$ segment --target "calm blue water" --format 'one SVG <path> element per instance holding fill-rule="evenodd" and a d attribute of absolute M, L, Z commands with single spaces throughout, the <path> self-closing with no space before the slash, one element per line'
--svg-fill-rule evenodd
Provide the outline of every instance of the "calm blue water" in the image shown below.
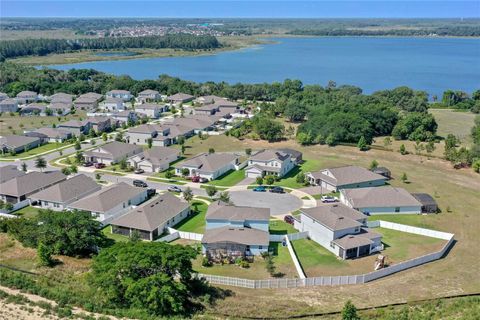
<path fill-rule="evenodd" d="M 362 87 L 367 94 L 377 90 L 392 88 L 403 85 L 440 95 L 445 89 L 456 89 L 471 92 L 480 87 L 480 39 L 446 38 L 383 38 L 361 37 L 328 37 L 326 38 L 289 38 L 275 39 L 279 44 L 269 44 L 232 52 L 226 52 L 208 56 L 155 58 L 115 61 L 104 61 L 54 66 L 59 69 L 82 68 L 91 68 L 115 74 L 127 74 L 136 79 L 156 79 L 160 73 L 200 82 L 217 81 L 254 83 L 280 81 L 287 78 L 300 79 L 303 83 L 325 85 L 331 79 L 339 84 L 350 84 Z"/>

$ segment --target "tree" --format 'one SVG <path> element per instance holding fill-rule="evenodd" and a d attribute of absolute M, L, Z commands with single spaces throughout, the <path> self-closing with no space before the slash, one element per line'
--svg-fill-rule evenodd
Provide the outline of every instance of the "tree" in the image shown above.
<path fill-rule="evenodd" d="M 177 139 L 177 143 L 180 145 L 184 145 L 186 140 L 184 136 L 179 136 Z"/>
<path fill-rule="evenodd" d="M 209 148 L 208 153 L 211 154 L 215 153 L 215 152 L 214 148 Z"/>
<path fill-rule="evenodd" d="M 370 148 L 369 147 L 364 136 L 361 136 L 359 140 L 357 146 L 358 147 L 360 151 L 366 151 Z"/>
<path fill-rule="evenodd" d="M 78 140 L 81 142 L 85 141 L 85 135 L 82 133 L 80 133 L 78 137 Z"/>
<path fill-rule="evenodd" d="M 81 151 L 77 151 L 75 155 L 75 163 L 79 164 L 83 162 L 84 158 L 83 160 L 83 152 Z"/>
<path fill-rule="evenodd" d="M 183 168 L 181 171 L 182 176 L 186 177 L 187 176 L 190 174 L 190 170 L 187 168 Z"/>
<path fill-rule="evenodd" d="M 369 166 L 370 171 L 371 170 L 375 170 L 378 166 L 378 162 L 376 160 L 372 160 L 372 161 Z"/>
<path fill-rule="evenodd" d="M 429 141 L 425 147 L 426 152 L 429 154 L 431 154 L 436 148 L 433 141 Z"/>
<path fill-rule="evenodd" d="M 101 250 L 98 256 L 94 258 L 92 265 L 92 273 L 88 280 L 108 302 L 115 305 L 146 309 L 151 315 L 166 316 L 180 314 L 187 314 L 194 303 L 190 300 L 196 295 L 189 289 L 195 281 L 193 277 L 192 261 L 197 255 L 195 248 L 184 246 L 173 246 L 165 243 L 136 241 L 138 242 L 130 242 L 118 243 L 108 248 Z"/>
<path fill-rule="evenodd" d="M 245 151 L 245 153 L 248 157 L 251 156 L 252 152 L 252 149 L 250 148 L 246 148 Z"/>
<path fill-rule="evenodd" d="M 300 184 L 305 184 L 306 180 L 305 174 L 303 172 L 299 172 L 296 177 L 296 182 Z"/>
<path fill-rule="evenodd" d="M 119 164 L 120 169 L 126 171 L 128 167 L 128 163 L 126 157 L 122 157 L 124 158 L 120 159 Z"/>
<path fill-rule="evenodd" d="M 76 151 L 77 149 L 77 151 L 81 150 L 81 145 L 79 140 L 78 139 L 75 143 L 74 147 Z"/>
<path fill-rule="evenodd" d="M 67 167 L 63 167 L 61 170 L 61 171 L 64 175 L 69 176 L 71 173 L 70 169 Z"/>
<path fill-rule="evenodd" d="M 305 133 L 306 132 L 299 132 L 296 137 L 299 144 L 300 143 L 302 145 L 308 145 L 312 144 L 313 140 L 313 139 L 311 135 L 309 132 Z"/>
<path fill-rule="evenodd" d="M 186 148 L 185 145 L 182 144 L 181 147 L 181 154 L 184 155 L 185 153 Z"/>
<path fill-rule="evenodd" d="M 261 185 L 263 185 L 264 179 L 262 176 L 258 176 L 257 178 L 256 176 L 256 184 Z"/>
<path fill-rule="evenodd" d="M 71 165 L 69 169 L 71 173 L 75 173 L 74 174 L 78 173 L 78 169 L 76 165 L 72 164 L 74 165 Z"/>
<path fill-rule="evenodd" d="M 42 171 L 47 167 L 47 163 L 45 159 L 45 158 L 38 156 L 35 161 L 35 166 L 36 168 L 41 170 Z"/>
<path fill-rule="evenodd" d="M 266 266 L 265 266 L 268 273 L 272 276 L 274 276 L 276 268 L 272 257 L 269 253 L 268 255 L 265 256 Z"/>
<path fill-rule="evenodd" d="M 94 129 L 92 127 L 89 131 L 88 136 L 90 138 L 95 138 L 97 135 Z"/>
<path fill-rule="evenodd" d="M 357 314 L 357 310 L 353 303 L 349 300 L 348 300 L 345 304 L 342 310 L 342 320 L 360 320 L 360 318 Z"/>
<path fill-rule="evenodd" d="M 22 171 L 27 172 L 27 165 L 24 161 L 21 166 Z"/>
<path fill-rule="evenodd" d="M 336 143 L 336 139 L 334 135 L 333 134 L 329 134 L 326 139 L 325 141 L 327 145 L 332 146 L 334 146 Z"/>
<path fill-rule="evenodd" d="M 173 178 L 174 175 L 172 171 L 168 170 L 165 172 L 165 178 L 169 179 Z"/>
<path fill-rule="evenodd" d="M 147 141 L 147 145 L 149 149 L 151 149 L 153 144 L 153 140 L 152 138 L 148 138 Z"/>
<path fill-rule="evenodd" d="M 210 186 L 210 185 L 206 187 L 206 190 L 207 194 L 209 197 L 213 197 L 217 192 L 217 188 L 214 186 Z"/>
<path fill-rule="evenodd" d="M 115 141 L 119 142 L 123 142 L 123 134 L 122 132 L 118 132 L 115 136 Z"/>
<path fill-rule="evenodd" d="M 401 179 L 403 183 L 407 183 L 408 182 L 408 178 L 406 173 L 404 172 L 401 177 Z"/>
<path fill-rule="evenodd" d="M 223 202 L 229 204 L 231 204 L 231 201 L 230 196 L 228 191 L 224 191 L 219 194 L 219 198 L 218 199 Z"/>
<path fill-rule="evenodd" d="M 185 201 L 190 202 L 193 198 L 193 192 L 191 188 L 189 187 L 187 187 L 183 192 L 182 194 Z"/>
<path fill-rule="evenodd" d="M 479 173 L 480 173 L 480 159 L 478 159 L 474 161 L 472 165 L 472 167 L 474 171 L 474 172 Z"/>
<path fill-rule="evenodd" d="M 273 185 L 273 184 L 275 181 L 275 177 L 271 175 L 268 175 L 264 177 L 264 179 L 267 185 Z"/>
<path fill-rule="evenodd" d="M 431 140 L 435 137 L 436 131 L 438 126 L 433 115 L 427 113 L 423 113 L 413 112 L 411 113 L 407 113 L 403 118 L 399 120 L 395 126 L 392 131 L 392 135 L 398 140 L 402 140 L 407 139 L 413 141 L 427 141 Z"/>
<path fill-rule="evenodd" d="M 42 242 L 40 242 L 37 248 L 37 254 L 39 262 L 39 265 L 43 266 L 50 267 L 54 264 L 54 261 L 52 257 L 52 252 L 51 248 L 47 246 Z"/>
<path fill-rule="evenodd" d="M 101 178 L 101 174 L 100 173 L 96 173 L 95 175 L 95 179 L 98 180 L 102 179 Z"/>
<path fill-rule="evenodd" d="M 402 144 L 399 149 L 399 152 L 403 155 L 407 154 L 406 148 L 404 144 Z"/>
<path fill-rule="evenodd" d="M 106 132 L 103 132 L 102 135 L 102 139 L 105 143 L 108 139 L 108 136 Z"/>

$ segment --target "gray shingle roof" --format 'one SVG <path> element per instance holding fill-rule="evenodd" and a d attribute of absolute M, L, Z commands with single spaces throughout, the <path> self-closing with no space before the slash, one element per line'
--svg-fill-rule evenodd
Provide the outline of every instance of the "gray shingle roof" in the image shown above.
<path fill-rule="evenodd" d="M 90 151 L 85 152 L 86 155 L 95 156 L 110 159 L 116 159 L 125 156 L 130 153 L 138 154 L 143 151 L 142 147 L 136 145 L 124 143 L 116 141 L 112 142 L 108 143 Z M 105 152 L 94 151 L 99 149 L 104 150 Z"/>
<path fill-rule="evenodd" d="M 149 104 L 143 104 L 135 106 L 135 109 L 146 109 L 151 110 L 160 109 L 164 106 L 157 104 L 153 104 L 147 103 Z"/>
<path fill-rule="evenodd" d="M 173 101 L 183 101 L 192 99 L 195 98 L 191 95 L 183 93 L 178 93 L 167 97 L 168 100 Z"/>
<path fill-rule="evenodd" d="M 243 207 L 239 206 L 228 205 L 220 201 L 214 201 L 208 208 L 206 215 L 206 219 L 217 220 L 242 221 L 248 220 L 263 221 L 269 221 L 270 217 L 270 208 Z"/>
<path fill-rule="evenodd" d="M 169 148 L 160 146 L 154 146 L 150 149 L 146 149 L 141 155 L 138 156 L 145 158 L 144 159 L 149 161 L 153 164 L 157 164 L 156 165 L 164 163 L 168 161 L 167 159 L 169 159 L 173 156 L 179 157 L 178 156 L 180 152 L 179 151 L 179 150 L 173 148 Z"/>
<path fill-rule="evenodd" d="M 159 92 L 155 90 L 147 89 L 148 90 L 144 90 L 138 93 L 140 94 L 137 95 L 141 96 L 139 95 L 144 95 L 159 94 Z"/>
<path fill-rule="evenodd" d="M 347 200 L 356 208 L 379 207 L 390 207 L 413 206 L 421 206 L 421 203 L 407 191 L 401 188 L 396 188 L 389 186 L 385 186 L 381 187 L 375 187 L 352 189 L 344 189 L 342 192 Z"/>
<path fill-rule="evenodd" d="M 56 202 L 59 203 L 69 203 L 77 200 L 83 197 L 101 189 L 101 186 L 96 183 L 92 178 L 88 177 L 83 174 L 80 174 L 36 193 L 31 196 L 32 199 Z"/>
<path fill-rule="evenodd" d="M 70 132 L 65 130 L 54 128 L 44 127 L 33 131 L 33 133 L 38 133 L 36 134 L 42 135 L 46 137 L 54 139 L 55 138 L 67 138 L 70 134 Z"/>
<path fill-rule="evenodd" d="M 317 207 L 305 209 L 301 209 L 302 213 L 313 219 L 328 228 L 334 231 L 347 229 L 361 226 L 363 224 L 358 221 L 366 218 L 366 216 L 361 213 L 342 204 L 325 204 Z"/>
<path fill-rule="evenodd" d="M 26 174 L 26 173 L 20 170 L 14 165 L 9 165 L 1 167 L 0 168 L 0 183 L 7 181 L 16 177 L 22 176 Z"/>
<path fill-rule="evenodd" d="M 239 158 L 239 156 L 233 154 L 227 153 L 214 153 L 210 154 L 206 153 L 201 153 L 201 154 L 186 160 L 180 163 L 175 166 L 176 168 L 191 167 L 196 168 L 202 172 L 214 172 L 222 168 L 227 165 L 234 160 Z"/>
<path fill-rule="evenodd" d="M 329 176 L 323 173 L 324 170 L 312 173 L 315 179 L 320 179 L 325 181 L 335 186 L 339 186 L 352 184 L 365 182 L 377 180 L 387 180 L 387 178 L 383 176 L 361 167 L 355 166 L 345 166 L 343 167 L 325 169 L 331 172 L 332 176 Z"/>
<path fill-rule="evenodd" d="M 290 155 L 286 153 L 278 150 L 263 149 L 265 150 L 261 150 L 254 154 L 249 158 L 249 160 L 258 161 L 264 161 L 277 160 L 282 161 L 286 160 L 289 156 Z"/>
<path fill-rule="evenodd" d="M 256 245 L 269 246 L 269 233 L 261 230 L 249 228 L 235 228 L 226 226 L 226 227 L 215 228 L 206 230 L 202 239 L 202 243 L 208 244 L 211 243 L 232 242 L 247 245 Z"/>
<path fill-rule="evenodd" d="M 336 239 L 332 242 L 344 249 L 358 248 L 357 247 L 369 245 L 373 244 L 373 241 L 365 237 L 360 236 L 356 235 L 347 235 L 343 237 L 338 239 Z"/>
<path fill-rule="evenodd" d="M 70 207 L 76 209 L 95 212 L 105 212 L 115 207 L 120 204 L 129 200 L 146 191 L 145 189 L 132 186 L 124 182 L 121 182 L 102 189 L 94 193 L 71 204 Z"/>
<path fill-rule="evenodd" d="M 30 137 L 17 135 L 9 135 L 1 137 L 0 138 L 0 146 L 2 145 L 6 146 L 10 148 L 16 148 L 24 146 L 34 142 L 39 141 L 39 139 L 34 137 Z"/>
<path fill-rule="evenodd" d="M 166 193 L 154 198 L 131 210 L 126 214 L 112 221 L 111 224 L 140 230 L 153 231 L 166 222 L 185 210 L 189 207 L 188 203 L 178 198 L 170 193 Z"/>
<path fill-rule="evenodd" d="M 59 171 L 43 172 L 44 173 L 35 171 L 14 178 L 4 182 L 0 184 L 0 194 L 14 196 L 18 197 L 24 195 L 32 193 L 40 190 L 43 188 L 51 185 L 57 183 L 66 179 L 65 175 Z"/>

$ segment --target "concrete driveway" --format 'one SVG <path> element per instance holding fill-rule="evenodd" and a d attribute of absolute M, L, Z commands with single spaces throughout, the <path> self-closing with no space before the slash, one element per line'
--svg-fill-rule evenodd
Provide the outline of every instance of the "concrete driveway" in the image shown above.
<path fill-rule="evenodd" d="M 301 208 L 303 204 L 302 200 L 297 197 L 287 193 L 283 194 L 278 194 L 267 192 L 254 192 L 251 190 L 246 190 L 242 191 L 230 191 L 230 198 L 233 203 L 238 206 L 246 206 L 266 208 L 271 208 L 271 215 L 284 215 Z"/>

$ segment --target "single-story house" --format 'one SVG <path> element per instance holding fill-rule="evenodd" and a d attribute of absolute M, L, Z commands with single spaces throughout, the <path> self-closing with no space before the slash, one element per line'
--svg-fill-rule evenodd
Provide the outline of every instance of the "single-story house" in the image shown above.
<path fill-rule="evenodd" d="M 218 96 L 212 95 L 208 95 L 206 96 L 201 96 L 195 99 L 195 102 L 201 104 L 211 104 L 215 102 L 216 101 L 221 100 L 225 100 L 227 99 Z"/>
<path fill-rule="evenodd" d="M 21 104 L 25 104 L 35 102 L 38 100 L 38 95 L 36 92 L 30 91 L 23 91 L 19 93 L 18 93 L 16 97 L 16 100 Z"/>
<path fill-rule="evenodd" d="M 182 103 L 186 103 L 192 101 L 194 98 L 194 96 L 188 94 L 182 93 L 176 93 L 178 94 L 171 95 L 167 97 L 167 101 L 172 102 L 170 103 L 176 104 L 178 105 Z"/>
<path fill-rule="evenodd" d="M 26 174 L 24 171 L 18 170 L 17 166 L 13 165 L 7 165 L 5 166 L 1 166 L 0 169 L 0 183 L 4 183 L 4 182 L 17 177 L 22 176 Z"/>
<path fill-rule="evenodd" d="M 81 133 L 86 134 L 88 134 L 91 128 L 91 123 L 87 120 L 71 120 L 66 122 L 58 124 L 57 128 L 68 131 L 77 136 L 81 134 Z"/>
<path fill-rule="evenodd" d="M 6 93 L 0 92 L 0 101 L 2 101 L 8 99 L 9 99 L 9 97 Z"/>
<path fill-rule="evenodd" d="M 60 182 L 66 180 L 67 177 L 60 171 L 42 172 L 34 171 L 8 180 L 0 184 L 0 199 L 6 203 L 11 203 L 13 206 L 13 210 L 17 210 L 30 204 L 28 198 L 33 194 Z"/>
<path fill-rule="evenodd" d="M 84 157 L 85 161 L 90 162 L 99 163 L 103 163 L 108 165 L 117 163 L 123 159 L 127 159 L 135 155 L 139 154 L 143 151 L 142 147 L 135 145 L 114 141 L 108 143 L 91 150 L 84 152 Z"/>
<path fill-rule="evenodd" d="M 382 249 L 381 239 L 381 235 L 370 231 L 368 228 L 365 228 L 367 217 L 360 212 L 342 204 L 324 204 L 313 208 L 300 209 L 300 231 L 303 232 L 307 231 L 310 239 L 316 242 L 342 259 L 355 258 L 373 253 Z"/>
<path fill-rule="evenodd" d="M 139 105 L 135 106 L 135 111 L 144 115 L 148 116 L 148 117 L 156 119 L 160 117 L 162 113 L 166 111 L 166 105 L 162 105 L 149 103 Z"/>
<path fill-rule="evenodd" d="M 132 95 L 130 92 L 131 91 L 123 90 L 111 90 L 106 93 L 106 98 L 119 98 L 123 100 L 123 101 L 127 101 L 131 100 L 133 96 Z"/>
<path fill-rule="evenodd" d="M 110 117 L 106 116 L 93 116 L 95 117 L 90 117 L 86 120 L 91 123 L 91 127 L 95 132 L 100 133 L 107 132 L 111 130 L 112 126 Z"/>
<path fill-rule="evenodd" d="M 179 176 L 183 175 L 183 170 L 187 168 L 189 172 L 188 177 L 198 176 L 209 180 L 213 180 L 217 178 L 231 170 L 237 170 L 239 165 L 239 156 L 231 153 L 201 153 L 201 154 L 186 160 L 180 163 L 175 166 L 175 174 Z"/>
<path fill-rule="evenodd" d="M 107 97 L 100 106 L 101 109 L 107 112 L 114 112 L 121 111 L 125 110 L 125 107 L 124 100 L 120 98 L 117 98 Z"/>
<path fill-rule="evenodd" d="M 100 94 L 99 94 L 91 92 L 92 93 L 87 93 L 79 96 L 74 102 L 75 107 L 79 109 L 86 110 L 92 110 L 97 108 L 98 106 L 98 102 L 104 97 Z"/>
<path fill-rule="evenodd" d="M 306 177 L 311 185 L 320 186 L 327 191 L 337 192 L 341 189 L 346 189 L 382 186 L 386 183 L 387 178 L 364 168 L 357 166 L 345 166 L 341 167 L 324 169 L 317 172 L 310 172 L 306 173 Z"/>
<path fill-rule="evenodd" d="M 282 151 L 276 150 L 264 149 L 252 155 L 248 160 L 248 165 L 245 171 L 246 177 L 254 178 L 261 177 L 268 175 L 272 175 L 282 177 L 295 167 L 295 163 L 292 159 L 290 154 Z"/>
<path fill-rule="evenodd" d="M 18 102 L 14 99 L 6 98 L 8 99 L 1 100 L 0 103 L 0 112 L 16 112 L 18 109 Z"/>
<path fill-rule="evenodd" d="M 215 104 L 206 104 L 195 108 L 195 114 L 198 115 L 207 115 L 207 116 L 211 115 L 215 115 L 216 112 L 220 111 L 219 105 Z"/>
<path fill-rule="evenodd" d="M 71 104 L 73 99 L 74 95 L 61 92 L 60 93 L 56 93 L 52 95 L 49 97 L 50 103 L 67 103 Z"/>
<path fill-rule="evenodd" d="M 144 151 L 128 159 L 128 161 L 132 167 L 142 169 L 146 172 L 160 172 L 165 170 L 169 168 L 170 164 L 178 159 L 180 153 L 177 149 L 158 146 L 152 146 L 152 148 Z"/>
<path fill-rule="evenodd" d="M 47 113 L 48 106 L 46 104 L 42 103 L 29 103 L 31 104 L 26 105 L 21 108 L 20 113 L 23 115 L 38 115 L 45 116 Z M 53 111 L 51 111 L 51 115 L 53 115 Z"/>
<path fill-rule="evenodd" d="M 388 186 L 384 186 L 380 187 L 371 187 L 351 189 L 340 189 L 340 200 L 343 204 L 360 211 L 367 215 L 388 214 L 417 214 L 422 212 L 422 204 L 405 189 Z"/>
<path fill-rule="evenodd" d="M 25 133 L 25 136 L 32 137 L 40 138 L 42 143 L 54 142 L 58 142 L 62 143 L 72 137 L 72 133 L 69 131 L 57 128 L 44 127 L 31 131 Z"/>
<path fill-rule="evenodd" d="M 153 241 L 164 232 L 167 227 L 172 227 L 190 215 L 190 206 L 187 202 L 169 193 L 166 193 L 161 195 L 154 197 L 137 207 L 132 209 L 125 214 L 111 221 L 111 233 L 129 236 L 134 232 L 138 232 L 141 239 Z"/>
<path fill-rule="evenodd" d="M 424 193 L 412 193 L 412 196 L 421 203 L 422 207 L 421 209 L 422 213 L 437 213 L 439 209 L 438 210 L 438 205 L 436 201 L 431 195 Z"/>
<path fill-rule="evenodd" d="M 131 209 L 132 206 L 138 205 L 147 199 L 147 189 L 135 187 L 124 182 L 121 182 L 116 184 L 106 187 L 70 204 L 68 208 L 72 210 L 81 210 L 89 212 L 99 221 L 107 225 L 112 220 L 118 217 Z"/>
<path fill-rule="evenodd" d="M 270 208 L 261 208 L 238 206 L 230 205 L 220 201 L 214 201 L 208 208 L 206 215 L 206 229 L 213 229 L 227 226 L 241 228 L 243 227 L 261 230 L 269 232 Z"/>
<path fill-rule="evenodd" d="M 93 179 L 83 174 L 80 174 L 73 177 L 35 193 L 30 196 L 30 200 L 32 203 L 36 202 L 43 209 L 50 209 L 56 211 L 61 211 L 66 209 L 69 204 L 93 193 L 100 190 L 101 186 L 96 183 Z"/>
<path fill-rule="evenodd" d="M 114 113 L 110 116 L 117 121 L 123 123 L 128 123 L 129 121 L 134 122 L 135 122 L 138 120 L 139 116 L 137 113 L 131 110 L 124 110 L 116 113 Z"/>
<path fill-rule="evenodd" d="M 31 137 L 18 135 L 8 135 L 6 136 L 0 137 L 0 152 L 5 153 L 11 152 L 13 151 L 17 153 L 23 152 L 37 147 L 41 145 L 42 143 L 41 139 L 35 137 Z"/>
<path fill-rule="evenodd" d="M 53 111 L 54 114 L 59 115 L 66 115 L 70 113 L 71 112 L 72 104 L 71 102 L 53 101 L 52 101 L 48 107 L 49 109 Z"/>
<path fill-rule="evenodd" d="M 137 97 L 138 101 L 146 102 L 149 101 L 155 101 L 161 99 L 161 96 L 159 92 L 155 90 L 148 89 L 140 92 L 139 92 Z"/>

